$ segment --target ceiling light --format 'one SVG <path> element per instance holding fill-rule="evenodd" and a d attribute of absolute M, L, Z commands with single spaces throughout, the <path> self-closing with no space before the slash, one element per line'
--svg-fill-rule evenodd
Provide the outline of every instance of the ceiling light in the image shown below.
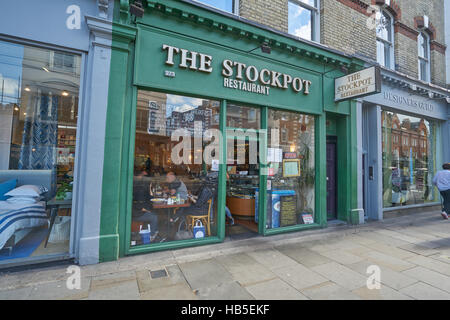
<path fill-rule="evenodd" d="M 28 87 L 25 87 L 24 90 L 28 92 L 32 90 Z"/>
<path fill-rule="evenodd" d="M 51 72 L 45 67 L 42 67 L 43 70 L 47 72 Z"/>
<path fill-rule="evenodd" d="M 62 94 L 63 96 L 67 96 L 70 94 L 66 91 L 62 91 L 61 95 Z"/>

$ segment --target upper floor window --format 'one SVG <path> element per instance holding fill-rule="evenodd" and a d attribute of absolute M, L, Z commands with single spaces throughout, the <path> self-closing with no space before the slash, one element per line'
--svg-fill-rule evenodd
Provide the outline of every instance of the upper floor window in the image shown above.
<path fill-rule="evenodd" d="M 214 7 L 230 13 L 237 14 L 238 14 L 238 0 L 195 0 L 195 1 Z"/>
<path fill-rule="evenodd" d="M 319 0 L 290 0 L 288 3 L 288 33 L 307 40 L 318 41 L 319 39 L 319 22 L 320 24 L 319 15 L 318 4 Z"/>
<path fill-rule="evenodd" d="M 430 63 L 429 58 L 430 54 L 429 49 L 430 49 L 429 42 L 429 38 L 427 34 L 423 32 L 421 32 L 418 37 L 418 63 L 419 75 L 419 79 L 425 81 L 430 81 Z"/>
<path fill-rule="evenodd" d="M 393 68 L 394 64 L 393 36 L 393 18 L 385 11 L 380 11 L 382 12 L 377 12 L 376 17 L 377 24 L 376 26 L 377 48 L 377 62 L 381 65 L 388 68 Z"/>

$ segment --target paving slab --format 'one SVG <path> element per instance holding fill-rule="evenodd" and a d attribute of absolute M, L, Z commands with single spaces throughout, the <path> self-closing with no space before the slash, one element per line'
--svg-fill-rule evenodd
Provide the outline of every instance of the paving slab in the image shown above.
<path fill-rule="evenodd" d="M 234 281 L 231 275 L 219 262 L 214 259 L 209 259 L 207 260 L 203 260 L 190 262 L 179 264 L 181 270 L 188 283 L 193 290 L 199 289 L 203 287 L 211 287 L 216 286 L 222 283 L 230 282 Z"/>
<path fill-rule="evenodd" d="M 403 273 L 395 271 L 391 269 L 384 266 L 378 266 L 380 269 L 380 282 L 384 285 L 386 285 L 396 290 L 406 287 L 418 282 L 418 280 L 405 275 Z M 368 267 L 373 265 L 373 263 L 366 260 L 364 261 L 353 264 L 347 265 L 347 267 L 357 272 L 366 277 L 371 276 L 367 272 Z"/>
<path fill-rule="evenodd" d="M 438 260 L 431 258 L 434 256 L 428 257 L 423 256 L 419 255 L 414 256 L 405 260 L 428 269 L 431 270 L 435 271 L 447 276 L 450 276 L 450 267 L 448 263 L 445 263 Z M 449 261 L 450 263 L 450 258 Z"/>
<path fill-rule="evenodd" d="M 15 289 L 7 290 L 0 290 L 0 300 L 26 300 L 28 299 L 32 289 L 31 285 L 27 287 L 24 287 Z"/>
<path fill-rule="evenodd" d="M 335 262 L 330 263 L 313 267 L 311 269 L 326 278 L 347 289 L 352 290 L 361 287 L 366 284 L 366 277 L 363 276 L 347 267 L 342 265 Z"/>
<path fill-rule="evenodd" d="M 131 281 L 136 281 L 136 273 L 133 269 L 132 271 L 125 271 L 107 274 L 101 275 L 96 276 L 92 277 L 91 285 L 91 289 L 106 288 L 114 286 L 120 283 Z"/>
<path fill-rule="evenodd" d="M 397 247 L 388 245 L 383 243 L 378 242 L 376 243 L 367 244 L 367 247 L 371 249 L 375 250 L 393 257 L 401 259 L 405 259 L 411 257 L 416 256 L 417 254 Z"/>
<path fill-rule="evenodd" d="M 302 291 L 303 294 L 309 298 L 315 300 L 361 300 L 358 296 L 346 289 L 332 282 L 327 282 L 311 287 Z"/>
<path fill-rule="evenodd" d="M 31 289 L 30 293 L 27 299 L 34 300 L 57 300 L 76 299 L 80 299 L 88 297 L 90 286 L 91 281 L 90 277 L 82 277 L 81 282 L 80 289 L 68 289 L 66 281 L 60 281 L 35 285 Z"/>
<path fill-rule="evenodd" d="M 136 279 L 133 281 L 128 281 L 115 283 L 108 286 L 104 286 L 95 288 L 90 290 L 88 298 L 90 300 L 136 300 L 140 299 L 139 291 Z"/>
<path fill-rule="evenodd" d="M 393 289 L 385 285 L 381 284 L 380 289 L 368 289 L 367 286 L 356 289 L 351 292 L 361 297 L 364 300 L 412 300 L 412 298 Z"/>
<path fill-rule="evenodd" d="M 433 286 L 439 289 L 450 293 L 450 277 L 444 275 L 440 273 L 424 268 L 419 266 L 402 272 L 404 274 L 411 277 Z"/>
<path fill-rule="evenodd" d="M 425 283 L 421 282 L 417 283 L 407 287 L 400 290 L 399 291 L 404 294 L 419 300 L 450 300 L 450 294 Z"/>
<path fill-rule="evenodd" d="M 255 299 L 260 300 L 308 300 L 308 298 L 304 295 L 280 279 L 276 278 L 276 279 L 258 283 L 253 285 L 247 286 L 245 288 Z"/>
<path fill-rule="evenodd" d="M 343 250 L 331 250 L 333 251 L 329 251 L 321 252 L 320 254 L 343 265 L 351 264 L 363 261 L 365 259 L 364 258 Z"/>
<path fill-rule="evenodd" d="M 409 244 L 401 246 L 398 248 L 405 250 L 421 255 L 426 256 L 430 256 L 439 253 L 440 251 L 433 248 L 427 247 L 428 246 L 423 246 L 424 243 L 419 243 L 421 244 Z"/>
<path fill-rule="evenodd" d="M 332 260 L 318 253 L 307 248 L 294 245 L 287 245 L 283 246 L 276 247 L 277 250 L 294 260 L 302 264 L 307 267 L 310 267 L 331 262 Z"/>
<path fill-rule="evenodd" d="M 216 260 L 224 266 L 229 272 L 234 280 L 238 281 L 241 285 L 247 285 L 268 280 L 273 279 L 277 276 L 270 270 L 245 253 L 240 253 L 217 257 L 216 256 Z"/>
<path fill-rule="evenodd" d="M 300 290 L 328 281 L 326 278 L 298 263 L 297 265 L 279 268 L 273 270 L 276 275 L 295 289 Z"/>
<path fill-rule="evenodd" d="M 190 285 L 180 283 L 175 285 L 162 287 L 157 287 L 141 293 L 140 298 L 143 300 L 197 300 L 198 298 L 189 286 Z"/>
<path fill-rule="evenodd" d="M 297 262 L 293 259 L 279 251 L 274 249 L 265 249 L 263 250 L 259 250 L 255 251 L 247 252 L 247 254 L 259 263 L 269 269 L 283 267 L 297 264 Z"/>
<path fill-rule="evenodd" d="M 407 242 L 408 243 L 414 244 L 415 243 L 419 243 L 423 242 L 423 240 L 418 238 L 407 235 L 397 231 L 393 231 L 388 229 L 379 229 L 375 231 L 375 232 L 385 236 L 388 236 L 392 238 Z"/>
<path fill-rule="evenodd" d="M 204 287 L 199 289 L 195 292 L 198 299 L 203 300 L 254 300 L 254 297 L 244 288 L 236 281 L 231 282 L 221 283 L 215 286 L 209 287 Z"/>
<path fill-rule="evenodd" d="M 366 259 L 370 261 L 375 265 L 384 266 L 396 271 L 402 271 L 415 267 L 415 265 L 411 263 L 401 259 L 396 258 L 386 254 L 376 251 L 371 251 L 366 255 Z"/>
<path fill-rule="evenodd" d="M 433 255 L 428 256 L 428 258 L 431 258 L 447 264 L 450 264 L 450 252 L 446 252 L 442 251 L 441 252 Z"/>
<path fill-rule="evenodd" d="M 161 270 L 159 269 L 147 269 L 137 270 L 136 273 L 139 289 L 141 293 L 159 288 L 177 285 L 180 284 L 187 284 L 186 280 L 178 265 L 171 265 L 164 268 L 163 270 L 166 270 L 168 276 L 154 279 L 150 275 L 150 271 Z"/>

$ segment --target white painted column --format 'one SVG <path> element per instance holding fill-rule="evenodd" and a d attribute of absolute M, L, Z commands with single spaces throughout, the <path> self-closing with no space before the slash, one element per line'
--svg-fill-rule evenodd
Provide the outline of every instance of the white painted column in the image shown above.
<path fill-rule="evenodd" d="M 77 173 L 78 177 L 76 202 L 77 222 L 73 227 L 72 233 L 75 237 L 74 248 L 78 263 L 83 265 L 98 263 L 99 257 L 100 221 L 102 193 L 102 185 L 105 133 L 108 98 L 108 89 L 111 57 L 112 25 L 111 21 L 96 17 L 86 16 L 86 22 L 90 31 L 90 44 L 85 75 L 85 86 L 81 124 L 81 131 L 78 150 L 79 156 Z"/>

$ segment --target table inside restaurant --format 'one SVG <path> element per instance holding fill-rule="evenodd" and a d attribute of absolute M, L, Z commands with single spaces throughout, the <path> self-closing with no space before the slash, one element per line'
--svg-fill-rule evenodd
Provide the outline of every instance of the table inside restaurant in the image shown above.
<path fill-rule="evenodd" d="M 188 207 L 192 204 L 188 201 L 190 200 L 185 200 L 184 203 L 180 203 L 168 204 L 167 201 L 161 202 L 153 202 L 153 209 L 168 209 L 167 212 L 167 234 L 169 237 L 170 231 L 170 214 L 174 212 L 175 212 L 176 209 L 181 208 Z"/>

